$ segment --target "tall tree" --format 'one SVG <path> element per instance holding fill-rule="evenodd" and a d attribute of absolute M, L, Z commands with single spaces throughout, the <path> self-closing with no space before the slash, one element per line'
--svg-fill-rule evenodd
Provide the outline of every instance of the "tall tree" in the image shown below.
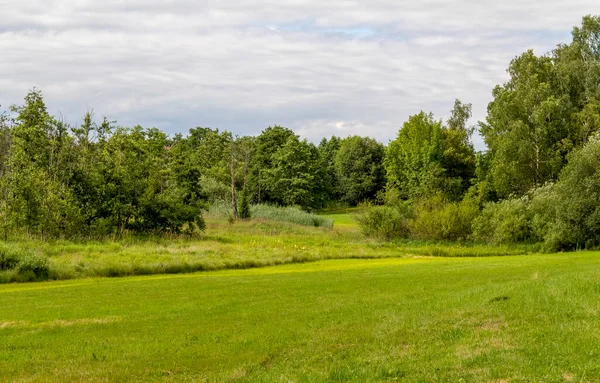
<path fill-rule="evenodd" d="M 319 205 L 318 192 L 320 187 L 318 177 L 316 177 L 318 169 L 318 153 L 316 147 L 305 140 L 301 141 L 294 135 L 289 137 L 284 145 L 272 155 L 272 166 L 264 172 L 265 177 L 264 181 L 265 189 L 270 191 L 271 198 L 274 203 L 285 205 L 297 205 L 306 209 Z"/>
<path fill-rule="evenodd" d="M 403 198 L 419 198 L 434 193 L 443 187 L 440 183 L 445 171 L 441 165 L 444 151 L 444 140 L 442 122 L 434 119 L 433 115 L 422 112 L 409 118 L 400 130 L 396 139 L 388 145 L 385 161 L 388 183 L 388 187 L 399 190 Z"/>
<path fill-rule="evenodd" d="M 336 155 L 340 147 L 342 141 L 339 137 L 333 136 L 329 139 L 323 137 L 318 146 L 318 150 L 320 163 L 319 168 L 324 172 L 323 185 L 324 193 L 326 201 L 337 201 L 340 197 L 340 185 L 335 166 L 335 161 Z"/>
<path fill-rule="evenodd" d="M 585 16 L 580 27 L 574 27 L 572 43 L 559 45 L 551 54 L 537 57 L 531 50 L 512 60 L 508 69 L 509 81 L 493 90 L 494 100 L 488 105 L 488 115 L 485 122 L 481 124 L 481 132 L 489 149 L 491 160 L 489 178 L 499 197 L 504 198 L 512 194 L 520 195 L 549 181 L 555 181 L 566 160 L 567 154 L 575 148 L 581 147 L 600 126 L 600 90 L 598 83 L 600 76 L 600 50 L 598 46 L 600 39 L 600 17 Z"/>
<path fill-rule="evenodd" d="M 384 188 L 385 184 L 385 171 L 383 164 L 385 149 L 383 145 L 371 138 L 355 136 L 351 136 L 342 140 L 339 149 L 335 155 L 334 162 L 339 191 L 342 200 L 353 205 L 365 200 L 373 199 L 378 191 Z"/>
<path fill-rule="evenodd" d="M 250 174 L 252 194 L 254 195 L 257 202 L 276 202 L 281 199 L 274 196 L 274 190 L 271 189 L 272 185 L 265 181 L 266 174 L 274 167 L 274 155 L 279 150 L 287 143 L 290 138 L 297 137 L 292 130 L 276 125 L 263 130 L 256 138 L 255 154 L 252 164 L 252 170 Z"/>

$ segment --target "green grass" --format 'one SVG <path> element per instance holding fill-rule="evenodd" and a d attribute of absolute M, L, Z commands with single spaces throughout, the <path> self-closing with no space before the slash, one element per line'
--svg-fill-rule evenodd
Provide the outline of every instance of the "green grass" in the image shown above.
<path fill-rule="evenodd" d="M 323 217 L 328 218 L 334 221 L 335 227 L 339 228 L 359 230 L 358 226 L 358 222 L 356 221 L 355 216 L 359 210 L 358 208 L 347 208 L 343 209 L 328 210 L 318 214 Z"/>
<path fill-rule="evenodd" d="M 177 238 L 129 238 L 117 241 L 53 241 L 49 242 L 29 241 L 8 244 L 46 260 L 49 272 L 42 274 L 50 279 L 61 280 L 92 277 L 118 277 L 140 275 L 189 273 L 199 271 L 230 269 L 241 269 L 317 261 L 327 259 L 374 258 L 424 256 L 481 256 L 527 254 L 537 249 L 528 247 L 456 245 L 444 245 L 421 242 L 399 242 L 395 243 L 381 242 L 365 239 L 354 225 L 335 225 L 333 229 L 297 225 L 292 223 L 261 220 L 239 221 L 232 225 L 224 218 L 208 217 L 206 233 L 202 237 L 193 239 Z M 0 282 L 21 282 L 35 279 L 28 272 L 22 275 L 14 272 L 0 270 Z M 333 214 L 334 219 L 348 219 L 346 215 Z"/>
<path fill-rule="evenodd" d="M 307 212 L 297 207 L 282 207 L 263 204 L 250 205 L 251 216 L 253 220 L 265 220 L 277 222 L 286 222 L 304 226 L 317 227 L 321 227 L 329 229 L 333 228 L 333 220 L 323 216 Z M 209 212 L 209 216 L 216 217 L 227 218 L 232 215 L 230 205 L 222 203 L 215 203 L 210 206 Z"/>
<path fill-rule="evenodd" d="M 394 382 L 600 382 L 600 273 L 600 253 L 583 252 L 574 254 L 476 258 L 420 258 L 361 260 L 335 260 L 248 270 L 232 270 L 181 275 L 64 281 L 0 286 L 0 381 L 161 382 Z"/>

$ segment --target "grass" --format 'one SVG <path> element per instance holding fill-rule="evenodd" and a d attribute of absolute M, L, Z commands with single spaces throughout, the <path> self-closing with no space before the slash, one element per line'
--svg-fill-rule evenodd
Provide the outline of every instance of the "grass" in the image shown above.
<path fill-rule="evenodd" d="M 369 240 L 363 237 L 354 221 L 352 211 L 328 212 L 327 219 L 336 221 L 335 227 L 331 229 L 258 219 L 230 224 L 227 219 L 213 215 L 208 215 L 206 234 L 199 238 L 190 239 L 180 238 L 130 238 L 117 241 L 53 241 L 49 242 L 31 241 L 12 243 L 4 246 L 11 246 L 21 252 L 37 255 L 48 267 L 49 271 L 43 274 L 46 278 L 58 280 L 93 277 L 116 277 L 140 275 L 189 273 L 199 271 L 230 269 L 241 269 L 317 261 L 328 259 L 407 257 L 416 256 L 440 256 L 451 257 L 525 254 L 535 252 L 536 248 L 524 246 L 503 246 L 442 244 L 413 241 L 403 241 L 392 243 Z M 25 274 L 0 270 L 0 282 L 21 282 L 35 279 L 29 272 Z"/>
<path fill-rule="evenodd" d="M 320 213 L 319 215 L 325 218 L 330 219 L 335 222 L 335 228 L 341 228 L 348 229 L 358 231 L 358 223 L 355 218 L 355 215 L 359 212 L 359 208 L 346 208 L 340 209 L 328 210 Z"/>
<path fill-rule="evenodd" d="M 10 244 L 28 253 L 32 253 L 43 259 L 49 270 L 43 274 L 47 279 L 62 280 L 93 277 L 118 277 L 139 275 L 187 273 L 227 269 L 243 269 L 331 259 L 407 257 L 418 256 L 481 256 L 526 254 L 536 250 L 528 247 L 455 245 L 444 245 L 411 241 L 388 243 L 365 239 L 352 221 L 352 212 L 330 213 L 326 219 L 337 221 L 333 229 L 257 219 L 230 224 L 225 217 L 208 216 L 206 234 L 199 238 L 192 239 L 178 238 L 167 239 L 163 238 L 125 239 L 117 241 L 85 241 L 81 242 L 63 241 L 42 242 L 38 241 L 19 242 Z M 18 282 L 34 280 L 30 273 L 22 274 L 0 270 L 0 282 Z"/>
<path fill-rule="evenodd" d="M 165 382 L 513 382 L 600 382 L 600 328 L 597 321 L 600 314 L 600 253 L 583 252 L 574 254 L 475 258 L 392 258 L 369 260 L 334 260 L 257 269 L 110 279 L 91 279 L 0 286 L 0 381 Z"/>
<path fill-rule="evenodd" d="M 317 227 L 321 227 L 329 229 L 333 228 L 333 219 L 304 211 L 297 207 L 281 207 L 263 204 L 258 204 L 250 206 L 251 217 L 255 220 L 266 220 L 270 221 L 291 223 L 304 226 Z M 223 203 L 214 203 L 209 210 L 209 216 L 216 217 L 227 218 L 231 216 L 230 206 Z"/>

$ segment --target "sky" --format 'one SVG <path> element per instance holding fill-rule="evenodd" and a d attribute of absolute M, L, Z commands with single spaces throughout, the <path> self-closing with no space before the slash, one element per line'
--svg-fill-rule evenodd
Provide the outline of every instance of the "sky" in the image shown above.
<path fill-rule="evenodd" d="M 425 110 L 446 121 L 456 98 L 473 105 L 472 125 L 484 119 L 493 87 L 507 80 L 506 70 L 511 59 L 530 48 L 538 54 L 549 52 L 560 42 L 570 42 L 570 32 L 586 14 L 600 14 L 598 0 L 557 1 L 553 0 L 458 1 L 350 0 L 143 0 L 121 1 L 65 0 L 0 0 L 0 105 L 4 108 L 22 101 L 28 90 L 36 87 L 42 91 L 50 112 L 73 124 L 80 124 L 84 112 L 93 110 L 97 120 L 105 116 L 123 126 L 156 127 L 173 134 L 198 126 L 226 129 L 240 135 L 257 134 L 270 125 L 283 125 L 315 143 L 323 137 L 356 135 L 371 136 L 387 144 L 410 115 Z M 474 137 L 475 147 L 484 149 L 481 137 Z"/>

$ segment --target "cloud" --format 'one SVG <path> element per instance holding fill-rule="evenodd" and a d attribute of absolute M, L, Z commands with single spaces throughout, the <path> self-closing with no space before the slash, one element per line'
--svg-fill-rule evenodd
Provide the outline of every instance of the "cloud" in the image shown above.
<path fill-rule="evenodd" d="M 124 125 L 156 126 L 170 132 L 184 132 L 192 126 L 208 126 L 231 130 L 238 134 L 254 134 L 272 124 L 288 126 L 313 141 L 332 135 L 368 134 L 386 143 L 409 116 L 422 110 L 432 111 L 440 118 L 447 118 L 455 98 L 473 103 L 474 121 L 484 118 L 493 86 L 506 80 L 505 69 L 512 58 L 530 47 L 543 54 L 562 41 L 568 41 L 571 28 L 597 7 L 595 1 L 458 1 L 438 0 L 417 2 L 372 0 L 366 1 L 293 0 L 287 1 L 180 0 L 162 1 L 74 1 L 0 0 L 0 22 L 0 104 L 18 103 L 33 85 L 43 90 L 51 112 L 60 112 L 72 123 L 78 123 L 84 112 L 91 109 Z"/>

